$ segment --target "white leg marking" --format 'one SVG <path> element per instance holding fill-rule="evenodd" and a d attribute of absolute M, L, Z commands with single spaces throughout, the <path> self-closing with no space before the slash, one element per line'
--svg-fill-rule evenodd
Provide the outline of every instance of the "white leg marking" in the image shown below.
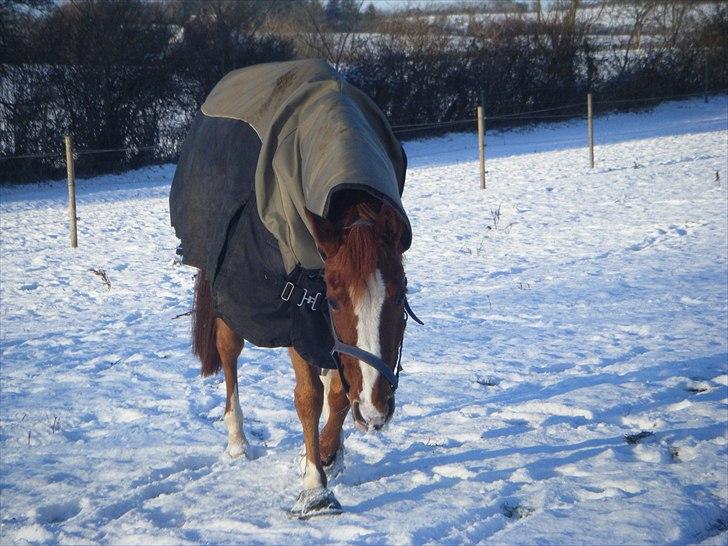
<path fill-rule="evenodd" d="M 304 489 L 313 489 L 323 487 L 321 476 L 314 463 L 307 459 L 306 460 L 306 464 L 303 482 Z"/>
<path fill-rule="evenodd" d="M 246 454 L 248 443 L 243 431 L 243 416 L 239 401 L 237 386 L 234 389 L 231 401 L 231 407 L 230 411 L 226 412 L 224 416 L 224 421 L 227 427 L 228 433 L 228 446 L 227 450 L 230 456 L 234 458 Z"/>
<path fill-rule="evenodd" d="M 331 409 L 329 401 L 329 396 L 331 384 L 332 376 L 331 370 L 324 370 L 321 376 L 319 376 L 322 383 L 324 387 L 324 394 L 322 411 L 321 418 L 321 422 L 325 425 L 327 422 L 331 413 Z"/>
<path fill-rule="evenodd" d="M 358 320 L 357 329 L 357 346 L 381 358 L 380 333 L 380 326 L 381 314 L 386 292 L 386 288 L 381 272 L 377 269 L 367 281 L 367 287 L 360 300 L 356 302 L 355 311 Z M 366 420 L 372 422 L 383 421 L 384 417 L 375 407 L 372 401 L 372 395 L 375 384 L 379 376 L 379 371 L 365 363 L 359 362 L 363 381 L 360 399 L 360 411 Z"/>
<path fill-rule="evenodd" d="M 323 374 L 319 377 L 324 386 L 324 402 L 322 410 L 321 422 L 325 427 L 331 414 L 332 409 L 329 398 L 331 383 L 334 371 L 328 369 L 323 371 Z M 342 428 L 339 433 L 340 440 L 339 454 L 337 455 L 337 459 L 342 456 L 344 441 L 344 433 Z M 303 462 L 301 468 L 302 472 L 305 472 L 304 466 L 306 462 Z M 305 450 L 304 452 L 304 459 L 305 457 Z"/>

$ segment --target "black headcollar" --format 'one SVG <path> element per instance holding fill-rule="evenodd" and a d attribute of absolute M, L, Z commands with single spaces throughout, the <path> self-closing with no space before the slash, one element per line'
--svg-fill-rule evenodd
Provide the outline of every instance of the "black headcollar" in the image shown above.
<path fill-rule="evenodd" d="M 343 368 L 341 361 L 340 354 L 346 354 L 366 363 L 374 368 L 381 373 L 384 378 L 388 381 L 393 392 L 398 388 L 399 375 L 401 368 L 401 358 L 403 339 L 400 343 L 398 354 L 398 361 L 396 367 L 396 372 L 393 372 L 385 362 L 379 357 L 358 347 L 346 344 L 340 341 L 334 326 L 332 310 L 329 304 L 328 314 L 329 316 L 329 323 L 334 343 L 331 353 L 340 376 L 347 398 L 349 393 L 349 385 L 345 378 Z M 404 299 L 405 317 L 405 322 L 409 314 L 418 324 L 424 324 L 413 312 L 406 298 Z"/>

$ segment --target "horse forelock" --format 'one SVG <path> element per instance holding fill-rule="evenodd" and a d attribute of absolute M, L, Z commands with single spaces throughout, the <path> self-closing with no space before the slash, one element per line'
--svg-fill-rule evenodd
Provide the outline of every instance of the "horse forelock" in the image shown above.
<path fill-rule="evenodd" d="M 399 260 L 401 264 L 401 257 L 395 245 L 388 245 L 383 243 L 388 239 L 383 231 L 383 224 L 376 222 L 377 212 L 368 203 L 359 203 L 349 209 L 344 218 L 343 227 L 342 242 L 336 254 L 327 262 L 327 266 L 336 271 L 342 282 L 348 286 L 352 298 L 358 300 L 367 288 L 367 282 L 378 268 L 381 262 L 386 263 Z"/>

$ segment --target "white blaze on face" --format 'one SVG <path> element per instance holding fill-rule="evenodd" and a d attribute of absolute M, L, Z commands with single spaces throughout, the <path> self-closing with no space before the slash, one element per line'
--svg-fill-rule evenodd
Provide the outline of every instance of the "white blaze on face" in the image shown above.
<path fill-rule="evenodd" d="M 381 272 L 377 270 L 368 278 L 366 287 L 358 301 L 355 300 L 355 311 L 358 320 L 357 327 L 357 346 L 362 349 L 381 358 L 380 331 L 380 323 L 382 310 L 385 298 L 386 287 Z M 360 366 L 363 382 L 360 397 L 360 410 L 364 418 L 369 422 L 383 422 L 384 416 L 375 407 L 372 400 L 373 389 L 380 373 L 372 366 L 360 361 Z"/>

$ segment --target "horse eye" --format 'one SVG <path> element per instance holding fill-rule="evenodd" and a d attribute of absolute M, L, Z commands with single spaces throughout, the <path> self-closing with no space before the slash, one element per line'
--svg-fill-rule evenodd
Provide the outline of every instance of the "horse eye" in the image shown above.
<path fill-rule="evenodd" d="M 337 300 L 333 299 L 327 299 L 329 307 L 334 310 L 338 310 L 339 308 L 339 304 Z"/>

